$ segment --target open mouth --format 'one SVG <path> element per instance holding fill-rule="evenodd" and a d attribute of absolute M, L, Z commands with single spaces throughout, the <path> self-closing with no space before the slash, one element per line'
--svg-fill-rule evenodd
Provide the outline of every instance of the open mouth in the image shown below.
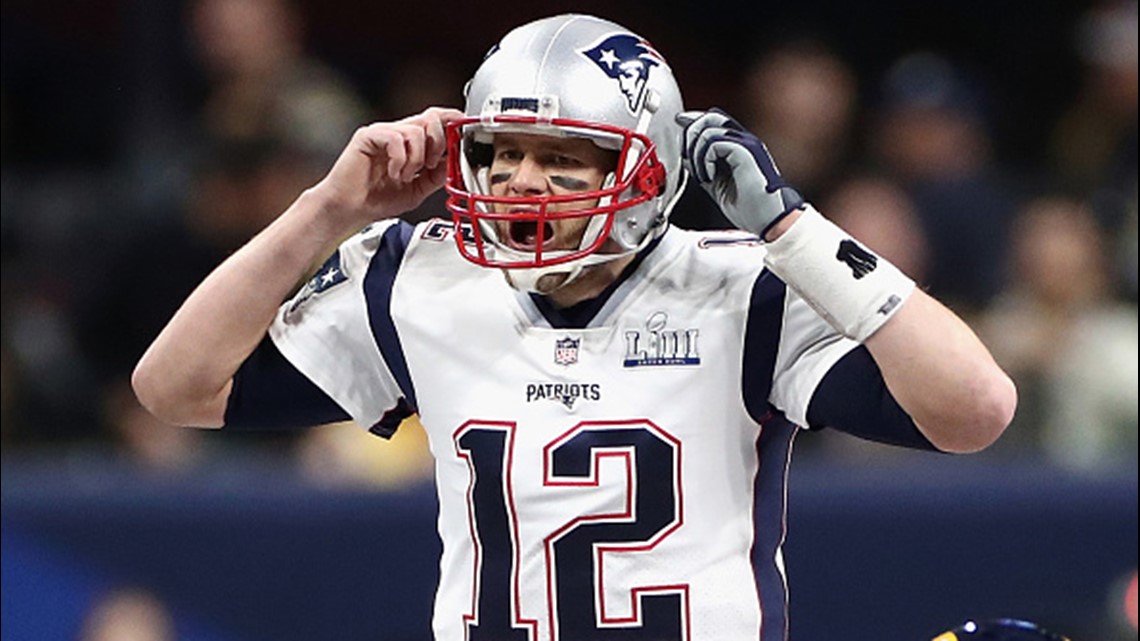
<path fill-rule="evenodd" d="M 508 234 L 509 244 L 516 249 L 533 251 L 537 248 L 539 228 L 537 221 L 510 221 L 508 225 Z M 544 222 L 542 227 L 544 248 L 549 248 L 554 238 L 554 227 L 548 222 Z"/>

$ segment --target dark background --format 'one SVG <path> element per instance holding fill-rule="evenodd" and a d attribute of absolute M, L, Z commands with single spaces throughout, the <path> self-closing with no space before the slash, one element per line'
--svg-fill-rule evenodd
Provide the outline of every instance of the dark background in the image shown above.
<path fill-rule="evenodd" d="M 865 78 L 876 78 L 899 56 L 919 49 L 945 52 L 980 76 L 994 92 L 990 102 L 1002 158 L 1030 167 L 1040 164 L 1049 125 L 1075 92 L 1079 65 L 1073 54 L 1073 24 L 1093 2 L 1033 2 L 965 0 L 830 2 L 823 0 L 776 2 L 665 0 L 651 3 L 586 1 L 574 3 L 386 2 L 300 2 L 308 24 L 306 39 L 311 50 L 351 76 L 364 93 L 379 101 L 384 91 L 387 71 L 410 55 L 443 57 L 470 75 L 489 46 L 513 26 L 535 18 L 570 11 L 594 13 L 635 27 L 669 58 L 690 107 L 733 106 L 737 80 L 749 62 L 769 46 L 801 33 L 824 38 Z M 139 118 L 159 118 L 152 112 L 190 108 L 198 80 L 187 61 L 184 9 L 178 2 L 134 0 L 6 0 L 3 4 L 3 83 L 9 95 L 11 161 L 53 164 L 105 164 L 123 157 L 141 124 Z M 454 103 L 461 103 L 460 87 L 455 88 Z"/>

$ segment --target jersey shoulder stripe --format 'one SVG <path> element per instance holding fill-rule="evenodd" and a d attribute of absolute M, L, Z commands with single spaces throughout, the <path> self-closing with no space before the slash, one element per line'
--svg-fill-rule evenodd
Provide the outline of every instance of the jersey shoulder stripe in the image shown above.
<path fill-rule="evenodd" d="M 399 221 L 384 231 L 378 248 L 370 261 L 364 281 L 364 290 L 372 333 L 383 357 L 413 411 L 416 406 L 415 391 L 408 370 L 403 348 L 392 319 L 391 308 L 393 285 L 401 263 L 413 235 L 414 227 L 403 221 Z"/>
<path fill-rule="evenodd" d="M 786 285 L 772 272 L 764 270 L 756 279 L 752 289 L 747 322 L 745 328 L 742 380 L 742 388 L 746 410 L 756 423 L 762 423 L 770 413 L 769 398 L 777 363 L 777 359 L 783 331 L 786 291 Z"/>

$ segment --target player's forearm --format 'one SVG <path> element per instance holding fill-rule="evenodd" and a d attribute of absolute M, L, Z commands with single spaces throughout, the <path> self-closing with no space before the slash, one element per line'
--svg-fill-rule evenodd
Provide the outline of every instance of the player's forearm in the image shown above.
<path fill-rule="evenodd" d="M 1016 390 L 975 335 L 956 315 L 919 289 L 892 264 L 876 256 L 809 206 L 784 218 L 769 231 L 766 264 L 839 332 L 865 344 L 878 365 L 892 395 L 934 445 L 945 451 L 964 452 L 980 450 L 995 441 L 1010 421 L 1016 404 Z"/>
<path fill-rule="evenodd" d="M 323 209 L 322 200 L 311 191 L 302 195 L 284 214 L 223 263 L 191 294 L 141 359 L 131 379 L 140 402 L 159 418 L 173 424 L 216 427 L 222 424 L 232 376 L 266 334 L 278 308 L 315 262 L 332 251 L 338 241 L 353 230 L 339 229 Z"/>
<path fill-rule="evenodd" d="M 971 452 L 985 448 L 997 439 L 1011 420 L 1017 403 L 1016 390 L 1011 380 L 996 364 L 985 347 L 967 325 L 945 307 L 920 290 L 916 290 L 894 316 L 864 342 L 876 361 L 892 394 L 934 445 L 948 452 Z"/>

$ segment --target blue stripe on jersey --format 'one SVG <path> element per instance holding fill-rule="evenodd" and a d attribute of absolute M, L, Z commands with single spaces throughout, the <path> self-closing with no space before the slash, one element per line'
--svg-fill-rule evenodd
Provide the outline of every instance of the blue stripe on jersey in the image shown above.
<path fill-rule="evenodd" d="M 380 246 L 370 262 L 364 282 L 364 289 L 372 333 L 383 358 L 405 397 L 404 411 L 413 412 L 416 406 L 415 394 L 402 347 L 391 314 L 391 301 L 394 282 L 404 255 L 415 227 L 403 221 L 399 221 L 383 233 Z"/>
<path fill-rule="evenodd" d="M 786 291 L 786 285 L 773 273 L 765 268 L 758 277 L 753 286 L 744 338 L 742 384 L 745 407 L 752 418 L 760 424 L 770 413 L 768 400 L 774 374 L 783 320 Z"/>
<path fill-rule="evenodd" d="M 757 443 L 758 470 L 754 483 L 754 495 L 752 564 L 761 612 L 761 632 L 759 641 L 787 641 L 787 612 L 788 597 L 785 578 L 777 561 L 786 533 L 786 491 L 787 475 L 794 438 L 799 429 L 780 414 L 774 414 L 763 423 Z"/>

